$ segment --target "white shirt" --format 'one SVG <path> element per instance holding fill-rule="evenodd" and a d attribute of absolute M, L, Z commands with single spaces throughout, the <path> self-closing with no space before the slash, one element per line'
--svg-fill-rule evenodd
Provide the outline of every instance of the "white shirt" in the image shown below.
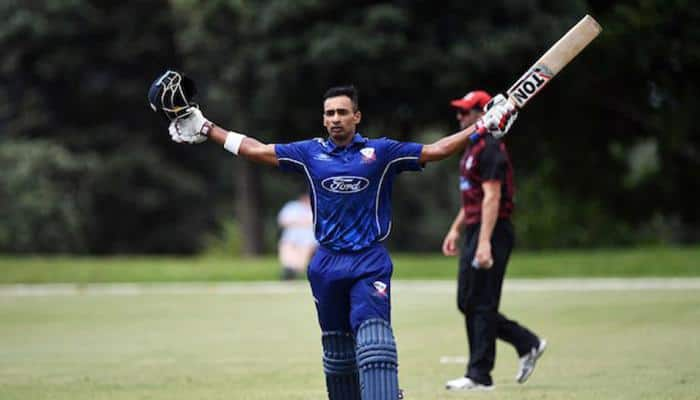
<path fill-rule="evenodd" d="M 313 215 L 310 205 L 298 200 L 294 200 L 285 204 L 278 215 L 278 224 L 284 229 L 280 240 L 282 242 L 290 242 L 299 245 L 316 245 L 313 229 Z"/>

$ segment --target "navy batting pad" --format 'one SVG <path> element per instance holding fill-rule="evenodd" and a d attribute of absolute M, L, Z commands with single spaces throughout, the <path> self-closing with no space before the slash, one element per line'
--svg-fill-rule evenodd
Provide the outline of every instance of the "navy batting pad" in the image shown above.
<path fill-rule="evenodd" d="M 360 381 L 363 400 L 394 400 L 399 398 L 398 379 L 398 366 L 396 346 L 391 326 L 387 321 L 380 319 L 370 319 L 361 324 L 357 332 L 357 361 L 360 372 Z"/>
<path fill-rule="evenodd" d="M 360 389 L 358 372 L 355 354 L 355 341 L 351 333 L 347 332 L 333 331 L 322 333 L 323 359 L 323 363 L 329 400 L 360 400 Z"/>

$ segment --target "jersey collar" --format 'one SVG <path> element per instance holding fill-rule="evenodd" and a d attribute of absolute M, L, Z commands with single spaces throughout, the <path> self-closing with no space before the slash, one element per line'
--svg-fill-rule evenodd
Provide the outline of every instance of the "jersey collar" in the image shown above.
<path fill-rule="evenodd" d="M 340 147 L 336 145 L 330 137 L 326 139 L 323 147 L 326 152 L 330 153 L 339 152 L 345 149 L 345 147 Z M 350 148 L 358 146 L 361 147 L 367 143 L 368 139 L 363 137 L 359 132 L 356 132 L 353 137 L 353 139 L 347 147 Z"/>

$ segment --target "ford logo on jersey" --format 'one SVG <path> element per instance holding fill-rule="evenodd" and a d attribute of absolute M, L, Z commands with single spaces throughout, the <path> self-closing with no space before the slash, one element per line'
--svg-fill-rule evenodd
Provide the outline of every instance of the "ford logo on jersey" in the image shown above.
<path fill-rule="evenodd" d="M 369 180 L 363 177 L 351 176 L 338 176 L 336 177 L 332 177 L 322 180 L 321 185 L 328 191 L 336 193 L 354 193 L 359 192 L 367 188 L 369 184 Z"/>

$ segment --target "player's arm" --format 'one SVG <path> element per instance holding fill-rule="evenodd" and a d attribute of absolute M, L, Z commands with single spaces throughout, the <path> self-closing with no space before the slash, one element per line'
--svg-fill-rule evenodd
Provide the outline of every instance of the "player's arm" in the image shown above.
<path fill-rule="evenodd" d="M 213 125 L 208 134 L 210 140 L 223 146 L 228 150 L 227 139 L 229 142 L 240 139 L 240 142 L 238 146 L 237 155 L 252 161 L 273 166 L 278 166 L 278 160 L 275 151 L 275 145 L 263 143 L 254 138 L 250 137 L 229 138 L 229 135 L 240 135 L 236 133 L 227 131 L 215 125 Z"/>
<path fill-rule="evenodd" d="M 483 135 L 490 134 L 499 139 L 506 134 L 517 117 L 517 110 L 515 106 L 502 95 L 498 94 L 486 105 L 487 111 L 476 123 L 463 130 L 448 136 L 444 137 L 433 143 L 424 145 L 419 160 L 422 163 L 441 160 L 463 150 L 468 143 L 477 141 Z"/>
<path fill-rule="evenodd" d="M 501 196 L 501 180 L 489 180 L 482 183 L 482 188 L 484 192 L 484 196 L 482 202 L 482 211 L 481 222 L 475 261 L 481 268 L 490 268 L 493 263 L 491 244 L 491 237 L 497 220 L 499 207 Z"/>
<path fill-rule="evenodd" d="M 198 108 L 193 108 L 188 114 L 173 121 L 168 128 L 172 139 L 177 142 L 182 143 L 200 143 L 208 139 L 223 146 L 227 150 L 234 154 L 255 162 L 276 166 L 279 164 L 275 151 L 275 145 L 263 143 L 254 138 L 243 135 L 236 132 L 226 130 L 214 124 L 205 118 Z"/>
<path fill-rule="evenodd" d="M 477 130 L 476 124 L 474 124 L 461 131 L 442 138 L 433 143 L 424 145 L 421 152 L 419 161 L 423 163 L 442 160 L 464 149 L 469 142 L 476 141 L 482 135 L 487 133 L 485 130 L 481 131 Z"/>
<path fill-rule="evenodd" d="M 150 86 L 147 97 L 152 110 L 156 112 L 161 112 L 171 121 L 168 129 L 172 140 L 178 143 L 199 144 L 209 139 L 214 142 L 224 146 L 226 150 L 255 162 L 277 166 L 279 163 L 276 156 L 275 145 L 265 144 L 253 138 L 234 132 L 224 130 L 205 118 L 199 108 L 192 100 L 197 91 L 195 83 L 192 79 L 174 70 L 168 70 L 154 81 Z"/>
<path fill-rule="evenodd" d="M 462 232 L 465 226 L 465 217 L 464 208 L 460 206 L 460 209 L 443 241 L 442 251 L 445 256 L 454 256 L 458 254 L 458 242 Z"/>

